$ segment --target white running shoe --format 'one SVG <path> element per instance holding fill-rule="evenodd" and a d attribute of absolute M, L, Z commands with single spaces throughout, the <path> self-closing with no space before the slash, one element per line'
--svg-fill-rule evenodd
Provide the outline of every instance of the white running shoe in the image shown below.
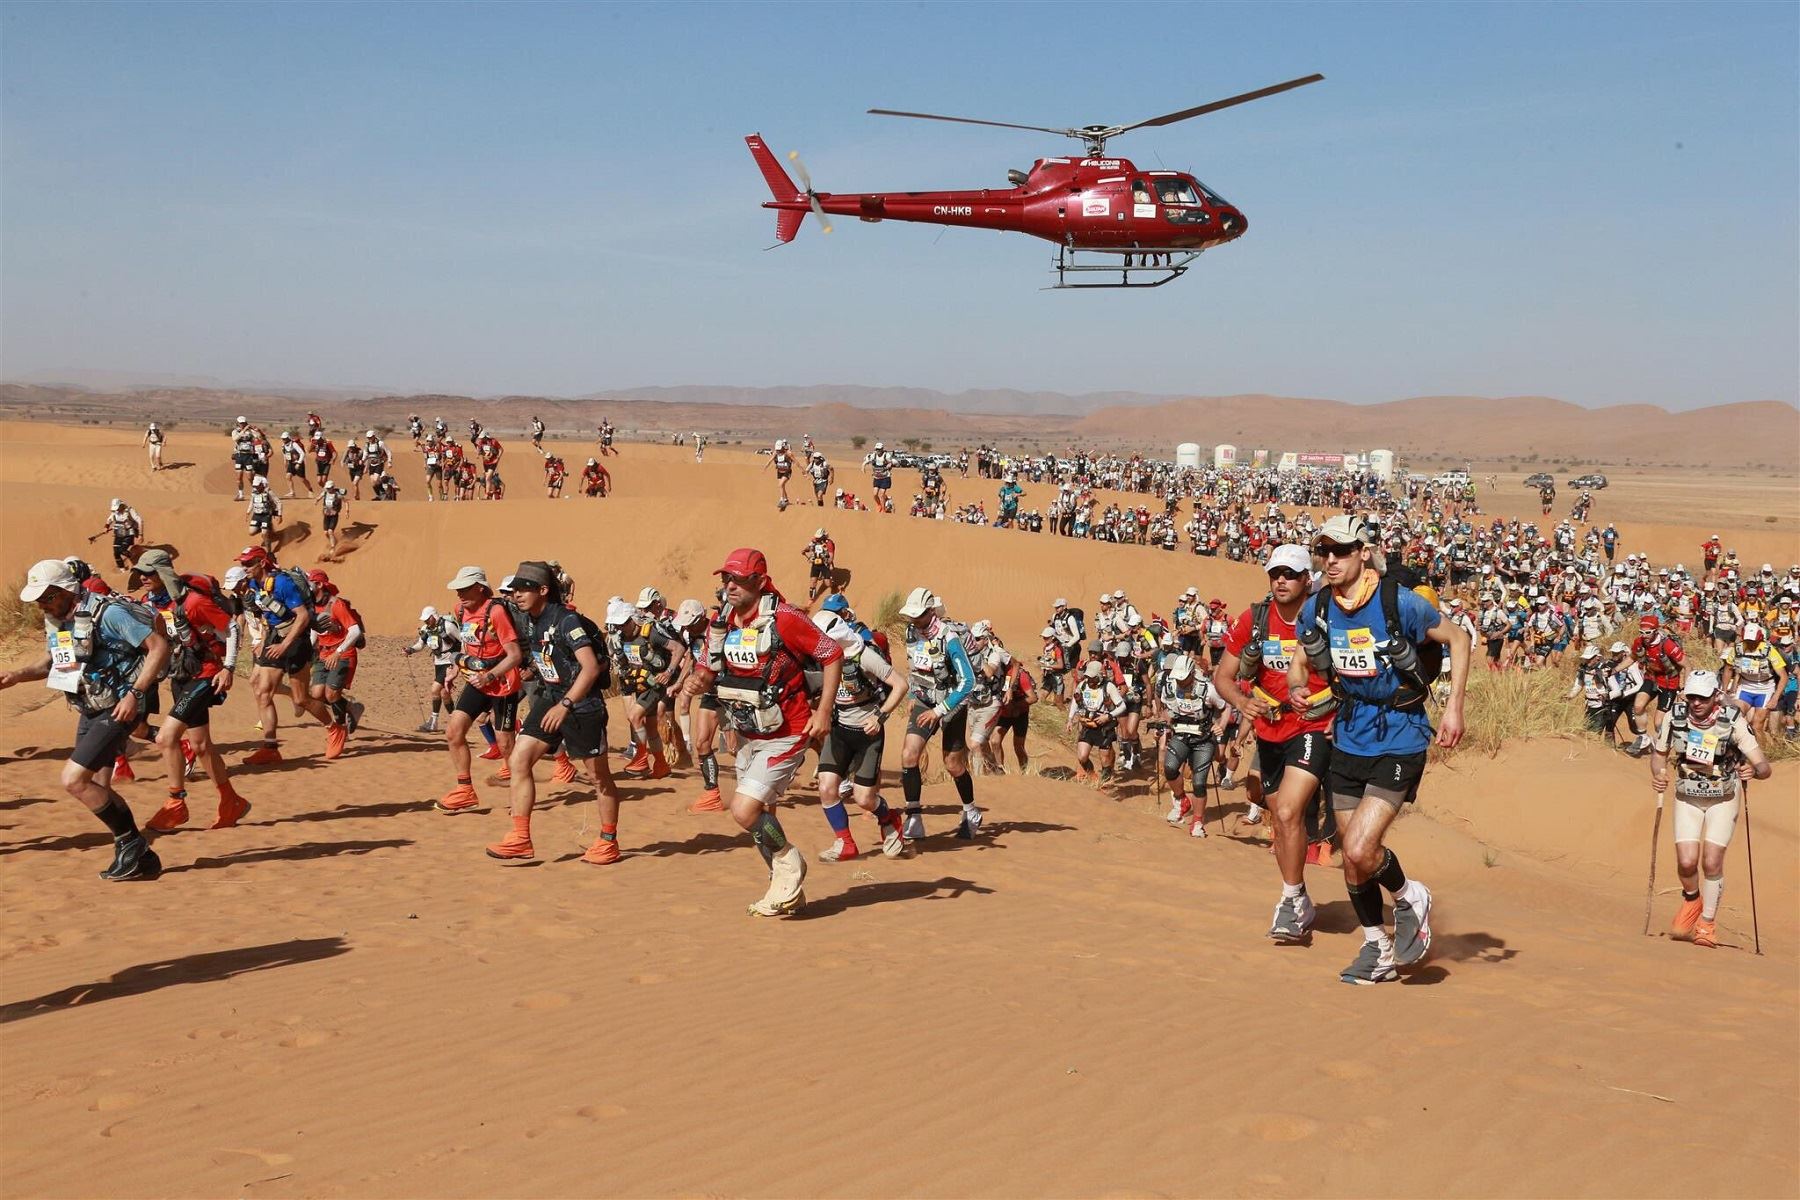
<path fill-rule="evenodd" d="M 1258 804 L 1250 803 L 1241 823 L 1252 825 L 1257 825 L 1261 823 L 1263 818 L 1263 811 Z"/>
<path fill-rule="evenodd" d="M 818 857 L 821 862 L 832 863 L 854 858 L 858 856 L 858 852 L 854 847 L 854 843 L 848 843 L 842 838 L 838 838 L 827 848 L 819 853 Z"/>
<path fill-rule="evenodd" d="M 751 915 L 773 917 L 796 913 L 804 907 L 805 900 L 802 887 L 807 871 L 805 858 L 796 847 L 790 845 L 774 856 L 769 889 L 763 899 L 749 906 L 748 910 Z"/>
<path fill-rule="evenodd" d="M 1394 901 L 1395 944 L 1394 959 L 1398 965 L 1410 965 L 1422 960 L 1429 951 L 1432 941 L 1430 918 L 1432 894 L 1423 884 L 1412 880 L 1408 890 L 1416 889 L 1419 901 L 1416 905 L 1398 897 Z"/>
<path fill-rule="evenodd" d="M 1316 921 L 1317 911 L 1309 896 L 1304 892 L 1297 896 L 1284 896 L 1279 900 L 1268 936 L 1273 940 L 1284 943 L 1295 943 L 1304 940 L 1311 932 Z"/>
<path fill-rule="evenodd" d="M 1194 838 L 1205 838 L 1207 835 L 1205 829 L 1203 820 L 1197 816 L 1193 821 L 1190 827 L 1190 835 Z"/>
<path fill-rule="evenodd" d="M 1394 955 L 1394 944 L 1392 939 L 1383 934 L 1377 941 L 1365 941 L 1355 960 L 1339 974 L 1342 982 L 1360 985 L 1371 985 L 1397 981 L 1398 975 Z"/>
<path fill-rule="evenodd" d="M 921 812 L 917 811 L 909 811 L 904 815 L 903 824 L 903 832 L 906 840 L 916 840 L 923 839 L 926 835 Z"/>
<path fill-rule="evenodd" d="M 982 813 L 977 807 L 966 805 L 962 811 L 962 821 L 971 834 L 978 832 L 982 825 L 984 818 Z"/>
<path fill-rule="evenodd" d="M 1165 817 L 1166 822 L 1172 825 L 1180 825 L 1191 813 L 1191 803 L 1184 803 L 1184 796 L 1172 799 L 1171 808 Z"/>
<path fill-rule="evenodd" d="M 884 856 L 890 858 L 898 858 L 904 855 L 906 848 L 906 841 L 899 829 L 891 825 L 885 828 L 881 851 Z"/>

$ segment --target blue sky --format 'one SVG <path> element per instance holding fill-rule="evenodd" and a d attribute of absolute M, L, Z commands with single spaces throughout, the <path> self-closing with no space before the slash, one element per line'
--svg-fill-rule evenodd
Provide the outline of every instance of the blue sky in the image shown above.
<path fill-rule="evenodd" d="M 1514 5 L 190 5 L 12 4 L 0 13 L 0 370 L 9 379 L 80 368 L 414 390 L 569 394 L 655 384 L 861 384 L 1216 394 L 1255 390 L 1368 402 L 1422 394 L 1547 394 L 1590 405 L 1645 401 L 1671 407 L 1798 396 L 1800 371 L 1800 5 Z M 1327 82 L 1112 144 L 1115 154 L 1193 171 L 1248 213 L 1251 231 L 1170 286 L 1140 293 L 1043 291 L 1052 247 L 1017 235 L 850 221 L 768 253 L 774 221 L 742 135 L 801 151 L 823 191 L 1004 186 L 1004 171 L 1067 149 L 1048 135 L 872 117 L 865 108 L 892 107 L 1049 125 L 1136 120 L 1319 70 Z"/>

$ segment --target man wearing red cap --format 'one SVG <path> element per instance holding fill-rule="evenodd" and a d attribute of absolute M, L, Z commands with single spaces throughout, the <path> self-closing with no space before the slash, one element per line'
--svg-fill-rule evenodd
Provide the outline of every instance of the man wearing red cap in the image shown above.
<path fill-rule="evenodd" d="M 248 766 L 267 766 L 282 763 L 278 737 L 279 719 L 274 699 L 285 683 L 296 714 L 309 713 L 328 728 L 334 723 L 328 707 L 311 697 L 308 690 L 313 652 L 311 629 L 316 603 L 309 578 L 295 570 L 278 568 L 272 555 L 260 547 L 249 547 L 239 554 L 237 561 L 245 570 L 247 615 L 266 626 L 250 680 L 263 728 L 263 744 L 244 760 Z"/>
<path fill-rule="evenodd" d="M 771 871 L 769 889 L 762 899 L 748 907 L 751 915 L 776 916 L 798 912 L 804 905 L 805 856 L 788 842 L 773 809 L 801 767 L 808 745 L 827 735 L 843 666 L 843 650 L 800 610 L 785 602 L 768 577 L 766 556 L 754 548 L 735 549 L 717 571 L 723 583 L 723 605 L 709 627 L 703 682 L 710 682 L 724 718 L 739 733 L 742 743 L 736 758 L 737 782 L 728 811 L 750 835 Z M 817 663 L 824 673 L 816 702 L 809 696 L 805 673 L 807 663 Z"/>
<path fill-rule="evenodd" d="M 1653 699 L 1660 715 L 1672 711 L 1681 686 L 1686 655 L 1678 640 L 1662 630 L 1660 617 L 1654 612 L 1643 614 L 1640 620 L 1640 634 L 1631 645 L 1632 658 L 1643 667 L 1646 683 L 1633 705 L 1641 723 L 1646 716 Z M 1642 734 L 1627 752 L 1640 757 L 1651 747 L 1649 734 Z"/>

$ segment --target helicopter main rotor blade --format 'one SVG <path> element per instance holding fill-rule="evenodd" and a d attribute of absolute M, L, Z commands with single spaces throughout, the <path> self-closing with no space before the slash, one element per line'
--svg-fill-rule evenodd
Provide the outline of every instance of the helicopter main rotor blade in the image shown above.
<path fill-rule="evenodd" d="M 1055 128 L 931 114 L 873 108 L 867 111 L 869 114 L 935 120 L 1041 132 L 1076 137 L 1082 136 L 1078 130 L 1064 128 Z"/>
<path fill-rule="evenodd" d="M 1307 76 L 1195 107 L 1120 127 L 1113 132 L 1113 136 L 1144 127 L 1160 127 L 1234 106 L 1257 99 L 1270 96 L 1323 80 L 1324 76 L 1317 73 Z"/>

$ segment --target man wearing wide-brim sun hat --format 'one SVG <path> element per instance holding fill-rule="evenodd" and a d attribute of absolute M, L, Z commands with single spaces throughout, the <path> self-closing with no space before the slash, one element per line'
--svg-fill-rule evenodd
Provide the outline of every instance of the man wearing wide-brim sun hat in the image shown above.
<path fill-rule="evenodd" d="M 162 869 L 123 798 L 111 788 L 113 763 L 143 713 L 144 699 L 170 660 L 171 646 L 154 614 L 145 606 L 121 596 L 98 596 L 83 589 L 71 566 L 64 559 L 47 559 L 34 564 L 19 595 L 21 601 L 37 604 L 44 618 L 45 654 L 26 665 L 0 673 L 0 689 L 40 680 L 62 695 L 79 715 L 72 752 L 60 775 L 63 788 L 96 815 L 114 837 L 114 862 L 99 874 L 109 881 L 155 879 Z"/>

